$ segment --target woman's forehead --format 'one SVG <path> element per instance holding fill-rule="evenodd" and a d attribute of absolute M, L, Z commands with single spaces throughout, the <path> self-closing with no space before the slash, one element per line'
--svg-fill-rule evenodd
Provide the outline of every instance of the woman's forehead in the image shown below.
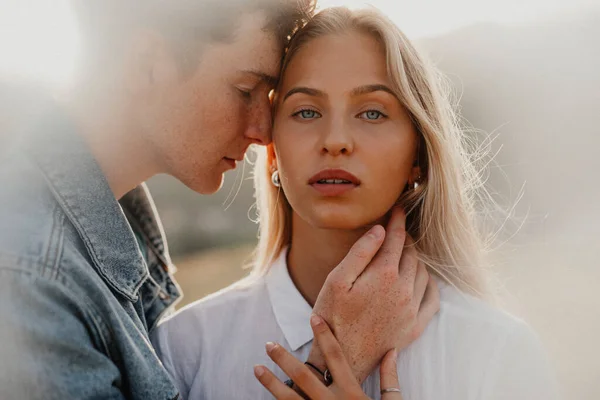
<path fill-rule="evenodd" d="M 326 91 L 327 88 L 334 89 L 353 88 L 373 84 L 389 84 L 385 55 L 383 48 L 373 36 L 363 33 L 349 32 L 342 34 L 331 34 L 311 40 L 296 52 L 287 67 L 282 77 L 282 91 L 286 91 L 291 87 L 296 85 L 311 87 Z"/>

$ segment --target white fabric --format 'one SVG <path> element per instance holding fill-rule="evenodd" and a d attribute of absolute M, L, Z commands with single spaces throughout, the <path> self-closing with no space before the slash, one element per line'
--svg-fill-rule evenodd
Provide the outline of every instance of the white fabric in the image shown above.
<path fill-rule="evenodd" d="M 278 342 L 293 353 L 299 360 L 305 360 L 309 353 L 313 337 L 309 324 L 311 308 L 295 287 L 289 275 L 284 251 L 266 277 L 251 282 L 243 281 L 188 306 L 160 325 L 151 338 L 157 352 L 185 399 L 272 399 L 270 395 L 253 376 L 253 365 L 265 364 L 283 380 L 288 379 L 266 355 L 264 346 L 267 341 Z M 549 400 L 558 398 L 556 381 L 538 339 L 525 323 L 474 298 L 465 295 L 449 285 L 441 284 L 441 309 L 420 338 L 399 354 L 398 372 L 404 400 L 497 400 Z M 374 371 L 363 384 L 363 390 L 373 399 L 379 399 L 379 371 Z"/>

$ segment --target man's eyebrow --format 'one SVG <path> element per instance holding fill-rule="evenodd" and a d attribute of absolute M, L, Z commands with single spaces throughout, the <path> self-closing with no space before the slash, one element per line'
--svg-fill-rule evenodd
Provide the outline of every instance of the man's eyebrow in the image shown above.
<path fill-rule="evenodd" d="M 260 79 L 265 83 L 270 86 L 274 87 L 276 86 L 278 82 L 278 78 L 274 76 L 268 74 L 261 71 L 255 70 L 245 70 L 242 72 L 246 73 L 251 74 L 259 78 Z"/>
<path fill-rule="evenodd" d="M 326 97 L 325 93 L 324 92 L 317 89 L 306 87 L 294 87 L 287 92 L 284 97 L 283 100 L 284 101 L 288 98 L 294 94 L 299 93 L 307 94 L 307 95 L 311 96 L 322 97 Z"/>
<path fill-rule="evenodd" d="M 351 95 L 353 96 L 357 96 L 366 94 L 378 91 L 383 91 L 388 93 L 394 96 L 395 97 L 397 97 L 393 90 L 388 87 L 388 86 L 381 84 L 369 84 L 371 85 L 366 85 L 358 87 L 352 90 Z"/>

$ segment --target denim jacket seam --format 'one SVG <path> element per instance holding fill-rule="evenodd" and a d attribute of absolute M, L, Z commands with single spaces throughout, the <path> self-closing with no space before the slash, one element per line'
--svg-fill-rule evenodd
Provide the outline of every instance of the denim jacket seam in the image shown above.
<path fill-rule="evenodd" d="M 98 335 L 98 339 L 101 343 L 103 347 L 102 351 L 109 357 L 113 358 L 110 352 L 111 346 L 108 344 L 112 342 L 111 340 L 114 336 L 114 332 L 111 328 L 110 324 L 107 324 L 102 317 L 98 310 L 94 307 L 93 302 L 87 301 L 90 300 L 86 297 L 83 297 L 83 305 L 87 307 L 87 312 L 89 319 L 89 324 L 94 326 L 97 331 Z"/>
<path fill-rule="evenodd" d="M 140 278 L 139 282 L 133 287 L 135 280 L 128 280 L 128 284 L 132 289 L 132 293 L 128 293 L 127 288 L 123 288 L 121 284 L 113 279 L 110 275 L 106 274 L 101 266 L 103 265 L 97 250 L 87 232 L 82 226 L 67 202 L 63 200 L 61 196 L 54 186 L 51 179 L 47 175 L 43 168 L 39 168 L 47 183 L 49 189 L 53 194 L 57 202 L 62 209 L 64 214 L 68 217 L 72 224 L 76 227 L 81 239 L 85 244 L 88 254 L 96 265 L 95 269 L 101 277 L 111 283 L 114 288 L 121 294 L 131 301 L 136 301 L 137 297 L 136 294 L 143 283 L 147 278 L 148 272 Z"/>
<path fill-rule="evenodd" d="M 95 327 L 98 337 L 104 348 L 103 352 L 110 356 L 110 347 L 108 343 L 111 341 L 110 338 L 114 337 L 114 333 L 110 327 L 110 325 L 102 318 L 101 314 L 95 306 L 94 302 L 84 291 L 78 290 L 78 295 L 73 297 L 74 300 L 82 311 L 85 317 L 86 325 Z M 67 274 L 57 273 L 55 281 L 59 282 L 70 293 L 75 293 L 74 286 L 77 287 L 78 285 L 72 281 Z"/>
<path fill-rule="evenodd" d="M 102 265 L 102 262 L 94 247 L 93 242 L 88 235 L 86 231 L 79 226 L 78 231 L 88 250 L 89 255 L 98 266 Z M 131 296 L 127 291 L 123 289 L 119 283 L 115 281 L 112 277 L 105 273 L 103 269 L 97 267 L 96 270 L 102 277 L 112 283 L 117 291 L 131 300 L 133 301 L 137 300 Z M 71 215 L 71 220 L 73 224 L 79 225 L 79 221 L 75 218 L 73 213 L 69 206 L 66 202 L 61 202 L 65 212 Z M 145 279 L 141 279 L 132 292 L 136 293 Z M 127 283 L 132 283 L 135 281 L 131 280 Z"/>
<path fill-rule="evenodd" d="M 13 254 L 0 252 L 0 270 L 12 271 L 28 275 L 38 275 L 42 276 L 42 272 L 47 266 L 42 260 L 36 257 L 29 256 L 18 254 Z M 36 269 L 31 269 L 32 266 Z M 25 267 L 30 267 L 29 269 Z"/>
<path fill-rule="evenodd" d="M 50 271 L 50 276 L 54 275 L 55 279 L 59 278 L 60 265 L 64 248 L 64 240 L 65 228 L 64 223 L 65 219 L 65 215 L 59 205 L 57 203 L 53 218 L 54 219 L 53 224 L 54 225 L 45 257 L 44 262 L 45 266 L 51 266 Z"/>
<path fill-rule="evenodd" d="M 107 342 L 107 338 L 110 341 L 112 331 L 94 306 L 92 302 L 84 292 L 83 295 L 76 296 L 68 295 L 82 312 L 84 317 L 83 323 L 88 326 L 93 325 L 96 329 L 99 339 L 104 347 L 104 351 L 108 356 L 110 348 Z M 32 285 L 36 285 L 38 281 L 45 281 L 53 285 L 59 285 L 63 287 L 67 293 L 73 293 L 72 283 L 69 279 L 67 275 L 60 274 L 52 278 L 44 276 L 38 271 L 15 268 L 7 266 L 2 263 L 0 266 L 0 270 L 9 272 L 25 276 L 29 279 Z M 41 268 L 41 263 L 37 263 Z"/>
<path fill-rule="evenodd" d="M 41 273 L 42 277 L 46 275 L 47 268 L 48 266 L 48 262 L 54 242 L 54 233 L 56 229 L 58 224 L 58 220 L 57 215 L 59 207 L 55 202 L 52 212 L 52 224 L 50 232 L 51 232 L 48 240 L 48 244 L 44 255 L 42 258 L 42 265 L 43 265 Z"/>
<path fill-rule="evenodd" d="M 65 232 L 64 220 L 65 218 L 64 214 L 60 214 L 62 215 L 61 222 L 59 226 L 60 231 L 58 235 L 57 252 L 54 263 L 53 268 L 55 272 L 55 276 L 58 278 L 60 271 L 60 267 L 63 255 L 64 248 Z"/>

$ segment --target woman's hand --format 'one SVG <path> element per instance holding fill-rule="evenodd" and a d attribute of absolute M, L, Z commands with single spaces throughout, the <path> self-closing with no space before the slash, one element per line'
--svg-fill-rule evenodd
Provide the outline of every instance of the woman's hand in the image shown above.
<path fill-rule="evenodd" d="M 316 342 L 322 351 L 333 378 L 333 383 L 327 388 L 323 382 L 309 367 L 299 361 L 281 346 L 271 344 L 267 346 L 267 352 L 270 357 L 294 382 L 308 398 L 313 399 L 333 400 L 337 399 L 352 400 L 366 400 L 370 398 L 362 391 L 361 387 L 347 361 L 339 344 L 325 321 L 321 318 L 315 315 L 311 319 L 311 324 L 315 337 Z M 397 371 L 397 353 L 394 348 L 388 352 L 383 359 L 380 369 L 382 394 L 382 400 L 402 400 L 399 385 Z M 277 400 L 302 400 L 302 396 L 279 380 L 266 366 L 256 366 L 254 370 L 257 378 L 261 383 Z"/>
<path fill-rule="evenodd" d="M 314 312 L 326 320 L 340 344 L 356 378 L 360 383 L 366 378 L 389 350 L 395 347 L 399 352 L 419 337 L 439 309 L 439 290 L 423 264 L 419 262 L 412 238 L 406 233 L 405 226 L 406 214 L 398 207 L 393 212 L 386 233 L 381 226 L 374 228 L 354 245 L 346 257 L 329 275 L 315 304 Z M 318 345 L 313 345 L 308 361 L 323 369 L 325 365 Z"/>

